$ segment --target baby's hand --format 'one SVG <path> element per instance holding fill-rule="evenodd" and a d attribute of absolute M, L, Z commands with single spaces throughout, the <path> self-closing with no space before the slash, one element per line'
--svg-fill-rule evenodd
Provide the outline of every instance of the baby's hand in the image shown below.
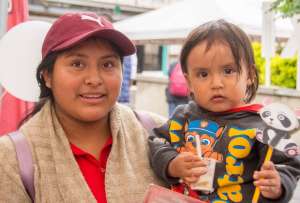
<path fill-rule="evenodd" d="M 169 163 L 168 168 L 168 175 L 172 177 L 176 177 L 181 178 L 184 182 L 188 184 L 195 183 L 199 178 L 199 177 L 207 172 L 207 161 L 201 159 L 196 155 L 193 154 L 189 152 L 184 152 L 182 153 L 181 153 Z"/>
<path fill-rule="evenodd" d="M 258 187 L 259 187 L 260 190 L 263 197 L 271 199 L 278 199 L 282 194 L 281 178 L 273 163 L 269 161 L 269 162 L 263 164 L 260 171 L 255 171 L 253 177 L 255 181 L 254 180 L 254 185 Z"/>

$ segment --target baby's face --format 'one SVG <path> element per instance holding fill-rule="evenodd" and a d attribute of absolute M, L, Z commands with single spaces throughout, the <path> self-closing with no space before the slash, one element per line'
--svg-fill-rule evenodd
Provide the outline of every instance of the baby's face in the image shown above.
<path fill-rule="evenodd" d="M 248 77 L 246 66 L 242 64 L 242 70 L 240 74 L 238 72 L 238 68 L 230 48 L 226 43 L 215 41 L 208 51 L 205 40 L 194 47 L 187 58 L 188 73 L 185 75 L 191 92 L 194 94 L 194 99 L 198 104 L 200 106 L 208 110 L 215 112 L 222 112 L 245 105 L 244 98 L 245 100 L 247 85 L 251 85 L 251 81 Z"/>

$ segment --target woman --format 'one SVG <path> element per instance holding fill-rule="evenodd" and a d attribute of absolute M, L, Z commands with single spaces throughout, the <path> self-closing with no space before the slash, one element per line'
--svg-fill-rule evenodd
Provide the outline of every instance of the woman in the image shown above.
<path fill-rule="evenodd" d="M 93 13 L 76 13 L 62 15 L 51 27 L 44 40 L 42 51 L 42 60 L 37 71 L 37 79 L 41 89 L 40 103 L 20 130 L 25 136 L 31 148 L 34 165 L 34 174 L 35 202 L 142 202 L 144 194 L 149 184 L 157 181 L 150 169 L 147 156 L 146 140 L 147 133 L 135 116 L 132 110 L 116 103 L 120 90 L 122 79 L 122 57 L 135 53 L 135 47 L 127 37 L 113 28 L 111 23 Z M 0 202 L 27 202 L 31 201 L 21 181 L 15 150 L 11 141 L 7 136 L 3 136 L 0 140 Z M 157 124 L 162 123 L 162 118 L 152 115 Z"/>

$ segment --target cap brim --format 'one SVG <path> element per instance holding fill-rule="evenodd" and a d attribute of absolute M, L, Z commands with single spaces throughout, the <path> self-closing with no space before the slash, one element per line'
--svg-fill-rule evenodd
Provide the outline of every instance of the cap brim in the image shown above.
<path fill-rule="evenodd" d="M 77 45 L 81 42 L 91 37 L 98 37 L 107 40 L 117 46 L 122 53 L 122 57 L 134 54 L 136 51 L 135 45 L 133 44 L 131 40 L 122 33 L 114 29 L 103 29 L 99 30 L 94 30 L 90 32 L 80 35 L 64 42 L 58 46 L 52 49 L 52 51 L 57 51 L 65 49 L 70 48 Z"/>

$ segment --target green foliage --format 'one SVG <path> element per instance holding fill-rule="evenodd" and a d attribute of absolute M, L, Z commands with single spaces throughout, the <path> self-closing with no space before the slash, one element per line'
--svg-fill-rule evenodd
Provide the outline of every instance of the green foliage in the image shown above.
<path fill-rule="evenodd" d="M 296 56 L 292 58 L 281 58 L 277 53 L 276 56 L 271 59 L 271 81 L 272 85 L 288 88 L 295 88 L 296 86 L 296 74 L 297 60 Z M 264 84 L 265 72 L 265 60 L 261 55 L 261 44 L 255 41 L 252 45 L 254 50 L 254 54 L 257 68 L 259 73 L 259 76 L 260 84 Z"/>
<path fill-rule="evenodd" d="M 280 56 L 276 55 L 271 61 L 271 81 L 273 85 L 285 87 L 290 88 L 296 88 L 296 71 L 297 61 L 296 57 L 290 58 L 281 58 Z"/>
<path fill-rule="evenodd" d="M 283 17 L 291 17 L 296 14 L 300 14 L 300 0 L 275 0 L 272 4 L 272 8 L 270 8 L 276 12 L 281 13 Z"/>
<path fill-rule="evenodd" d="M 256 65 L 259 75 L 259 84 L 262 84 L 262 86 L 265 82 L 265 60 L 262 56 L 261 51 L 261 44 L 258 42 L 253 42 L 252 45 L 254 52 L 255 61 Z"/>

